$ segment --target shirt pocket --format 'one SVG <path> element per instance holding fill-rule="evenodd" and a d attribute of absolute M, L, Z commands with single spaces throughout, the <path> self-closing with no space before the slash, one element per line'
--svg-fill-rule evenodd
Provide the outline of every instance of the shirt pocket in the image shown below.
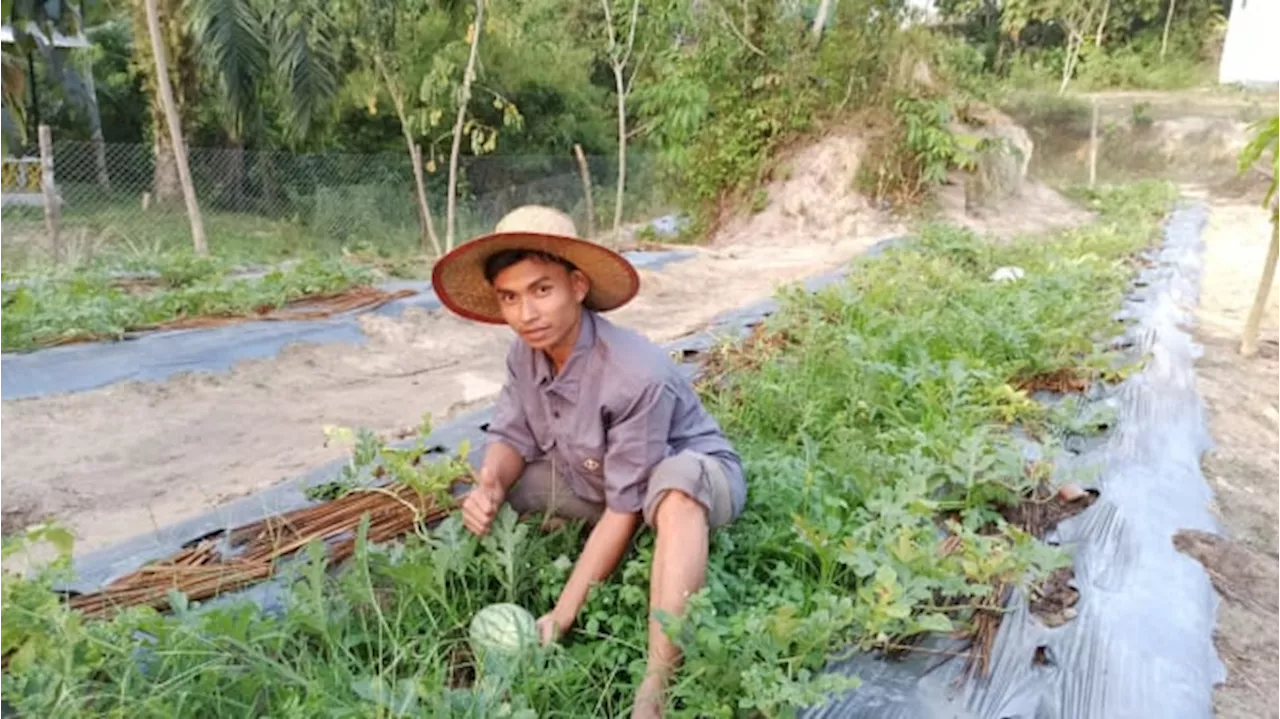
<path fill-rule="evenodd" d="M 567 458 L 573 472 L 599 487 L 603 488 L 606 447 L 603 437 L 580 437 L 566 438 L 565 446 Z"/>

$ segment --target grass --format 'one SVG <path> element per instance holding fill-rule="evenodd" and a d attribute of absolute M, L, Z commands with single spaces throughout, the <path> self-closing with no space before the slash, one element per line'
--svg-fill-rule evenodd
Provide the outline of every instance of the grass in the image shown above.
<path fill-rule="evenodd" d="M 708 581 L 684 620 L 668 622 L 687 657 L 673 694 L 678 716 L 782 715 L 856 682 L 818 674 L 828 659 L 845 647 L 868 650 L 900 648 L 931 632 L 966 631 L 973 617 L 969 607 L 1004 586 L 1031 583 L 1063 563 L 1066 557 L 1005 521 L 998 510 L 1027 496 L 1044 475 L 1028 468 L 1009 427 L 1026 427 L 1049 449 L 1077 427 L 1010 387 L 1014 379 L 1069 367 L 1074 373 L 1101 373 L 1120 359 L 1098 349 L 1118 330 L 1112 317 L 1134 269 L 1133 254 L 1151 245 L 1172 198 L 1170 186 L 1149 184 L 1086 194 L 1101 218 L 1094 224 L 1055 236 L 995 245 L 948 226 L 926 226 L 918 243 L 857 264 L 849 279 L 818 294 L 786 293 L 761 342 L 728 354 L 720 380 L 700 389 L 747 463 L 750 500 L 741 520 L 713 536 Z M 318 548 L 300 565 L 283 610 L 271 615 L 240 601 L 198 611 L 181 603 L 172 617 L 131 609 L 110 622 L 87 622 L 62 607 L 43 581 L 5 577 L 3 697 L 25 716 L 195 716 L 358 717 L 381 716 L 617 716 L 625 713 L 643 667 L 651 533 L 644 533 L 610 580 L 596 588 L 568 640 L 516 667 L 473 666 L 466 644 L 467 621 L 490 602 L 515 601 L 538 613 L 553 604 L 581 544 L 577 526 L 543 535 L 505 511 L 491 535 L 477 542 L 453 519 L 396 545 L 362 545 L 344 571 L 328 574 Z M 1025 279 L 1005 284 L 988 281 L 991 270 L 1007 264 L 1025 268 Z"/>

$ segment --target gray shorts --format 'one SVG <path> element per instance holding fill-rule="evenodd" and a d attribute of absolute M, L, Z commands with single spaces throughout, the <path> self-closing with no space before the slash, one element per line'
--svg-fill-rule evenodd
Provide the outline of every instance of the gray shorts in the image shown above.
<path fill-rule="evenodd" d="M 652 527 L 654 510 L 668 491 L 678 490 L 696 500 L 707 510 L 708 522 L 712 528 L 728 524 L 732 519 L 732 500 L 728 475 L 719 459 L 700 453 L 686 450 L 661 461 L 651 471 L 643 507 L 643 520 Z M 576 495 L 554 468 L 551 459 L 544 457 L 527 464 L 523 473 L 508 493 L 507 502 L 519 513 L 547 512 L 552 515 L 595 523 L 604 511 L 604 505 L 586 500 Z"/>

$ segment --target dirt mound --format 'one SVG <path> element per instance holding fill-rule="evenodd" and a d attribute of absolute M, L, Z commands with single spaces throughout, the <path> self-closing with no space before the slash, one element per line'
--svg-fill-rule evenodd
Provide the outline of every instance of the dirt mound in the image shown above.
<path fill-rule="evenodd" d="M 839 242 L 844 238 L 873 234 L 906 233 L 907 224 L 892 217 L 855 190 L 855 181 L 866 150 L 866 140 L 851 132 L 833 134 L 800 150 L 779 164 L 774 181 L 766 189 L 768 201 L 763 210 L 736 218 L 725 224 L 712 240 L 711 246 L 740 248 L 764 245 L 804 246 L 815 243 Z M 967 208 L 963 173 L 956 172 L 938 194 L 938 219 L 968 228 L 980 234 L 1004 238 L 1072 226 L 1088 220 L 1091 215 L 1042 183 L 1025 175 L 1034 150 L 1027 132 L 995 108 L 987 108 L 982 121 L 997 136 L 1008 136 L 1026 157 L 1022 161 L 1020 188 L 1011 197 L 986 203 L 983 208 Z"/>
<path fill-rule="evenodd" d="M 865 140 L 851 134 L 836 134 L 801 149 L 780 164 L 774 173 L 775 179 L 766 189 L 767 203 L 761 211 L 732 219 L 712 238 L 711 246 L 756 246 L 764 244 L 801 244 L 862 234 L 868 231 L 880 232 L 897 226 L 872 209 L 866 199 L 855 191 L 854 183 L 866 145 Z"/>
<path fill-rule="evenodd" d="M 1028 131 L 1000 110 L 975 101 L 964 108 L 964 119 L 952 130 L 978 138 L 974 170 L 970 172 L 952 171 L 948 184 L 938 195 L 941 214 L 948 220 L 977 232 L 1007 239 L 1017 235 L 1071 226 L 1088 220 L 1091 214 L 1067 200 L 1054 190 L 1032 178 L 1029 172 L 1037 148 Z"/>

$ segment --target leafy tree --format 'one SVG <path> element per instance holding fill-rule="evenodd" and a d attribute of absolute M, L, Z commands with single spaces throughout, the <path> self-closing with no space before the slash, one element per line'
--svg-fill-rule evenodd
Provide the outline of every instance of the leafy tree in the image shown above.
<path fill-rule="evenodd" d="M 378 113 L 380 98 L 390 99 L 409 156 L 414 177 L 421 243 L 425 250 L 428 240 L 438 255 L 443 251 L 427 198 L 421 138 L 438 126 L 446 108 L 438 101 L 439 87 L 446 83 L 453 70 L 450 57 L 467 24 L 459 3 L 433 0 L 376 0 L 372 2 L 348 2 L 338 6 L 345 33 L 357 58 L 358 69 L 346 78 L 353 97 L 362 100 L 371 115 Z"/>
<path fill-rule="evenodd" d="M 330 114 L 339 91 L 338 37 L 324 7 L 315 0 L 283 0 L 275 3 L 262 0 L 193 0 L 189 6 L 189 27 L 204 78 L 214 86 L 216 116 L 232 147 L 228 184 L 232 189 L 234 206 L 242 209 L 245 174 L 244 148 L 249 137 L 263 134 L 272 121 L 267 115 L 271 110 L 287 142 L 295 145 L 306 140 Z"/>
<path fill-rule="evenodd" d="M 630 94 L 638 71 L 633 66 L 627 78 L 628 67 L 632 62 L 640 19 L 640 0 L 631 0 L 629 11 L 624 5 L 620 8 L 625 14 L 617 13 L 612 6 L 614 0 L 600 0 L 604 16 L 603 21 L 606 39 L 605 52 L 614 79 L 617 108 L 617 157 L 618 169 L 612 230 L 614 241 L 618 239 L 621 226 L 625 191 L 628 131 L 627 126 L 627 98 Z M 637 59 L 636 64 L 642 63 L 647 43 Z"/>

